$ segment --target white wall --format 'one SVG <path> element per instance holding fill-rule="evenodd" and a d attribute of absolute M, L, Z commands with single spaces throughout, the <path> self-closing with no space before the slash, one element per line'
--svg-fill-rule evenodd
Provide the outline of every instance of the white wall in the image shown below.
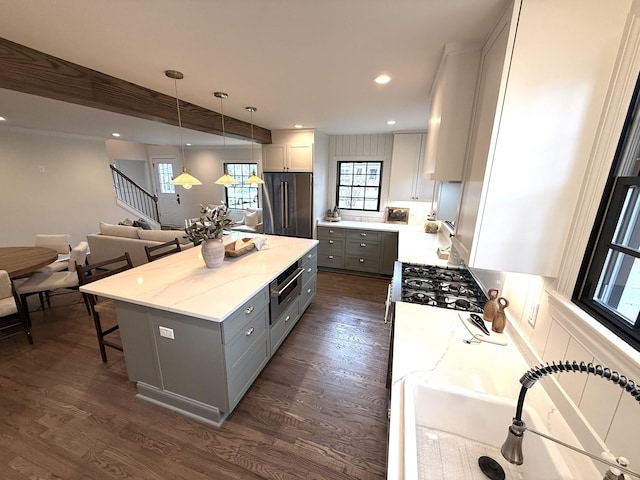
<path fill-rule="evenodd" d="M 115 204 L 109 161 L 104 141 L 93 139 L 2 129 L 0 135 L 3 177 L 4 181 L 0 193 L 0 246 L 33 245 L 35 233 L 67 233 L 71 235 L 72 245 L 86 239 L 86 234 L 98 231 L 99 221 L 117 223 L 127 215 Z"/>

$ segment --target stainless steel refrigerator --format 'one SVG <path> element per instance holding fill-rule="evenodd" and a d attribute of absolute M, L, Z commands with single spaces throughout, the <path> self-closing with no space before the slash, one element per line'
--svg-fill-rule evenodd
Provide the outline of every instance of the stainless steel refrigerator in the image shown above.
<path fill-rule="evenodd" d="M 312 238 L 312 225 L 313 183 L 311 173 L 271 172 L 263 173 L 264 184 L 263 189 L 263 223 L 264 233 L 305 238 Z"/>

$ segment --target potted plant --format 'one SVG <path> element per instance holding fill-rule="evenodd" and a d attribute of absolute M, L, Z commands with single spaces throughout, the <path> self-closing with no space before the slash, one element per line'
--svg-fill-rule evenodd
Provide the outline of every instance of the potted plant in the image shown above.
<path fill-rule="evenodd" d="M 208 268 L 217 268 L 221 266 L 224 259 L 223 231 L 233 223 L 229 218 L 230 211 L 223 201 L 221 205 L 212 208 L 201 205 L 199 220 L 193 223 L 185 228 L 186 238 L 193 242 L 195 246 L 202 244 L 201 250 L 203 259 Z"/>

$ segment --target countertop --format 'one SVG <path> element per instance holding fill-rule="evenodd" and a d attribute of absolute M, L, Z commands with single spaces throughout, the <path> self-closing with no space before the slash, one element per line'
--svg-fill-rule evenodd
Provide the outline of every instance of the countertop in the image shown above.
<path fill-rule="evenodd" d="M 289 266 L 308 252 L 317 244 L 317 240 L 265 235 L 267 249 L 254 250 L 240 257 L 226 257 L 221 268 L 208 270 L 201 256 L 201 247 L 196 247 L 160 259 L 81 287 L 81 291 L 103 296 L 114 299 L 208 320 L 220 322 L 232 314 L 234 310 L 266 286 Z M 257 236 L 241 232 L 234 232 L 224 237 L 225 245 L 239 238 Z"/>
<path fill-rule="evenodd" d="M 472 337 L 461 321 L 457 312 L 445 309 L 398 302 L 395 306 L 394 333 L 394 350 L 393 354 L 388 469 L 388 480 L 400 480 L 404 478 L 403 461 L 398 450 L 403 434 L 401 425 L 403 380 L 409 375 L 417 375 L 437 384 L 453 385 L 475 391 L 512 399 L 515 405 L 521 387 L 519 380 L 530 367 L 525 360 L 512 340 L 509 324 L 503 334 L 491 333 L 490 338 L 507 342 L 506 346 L 487 343 L 468 344 L 463 341 Z M 533 407 L 544 421 L 549 434 L 572 445 L 581 446 L 541 385 L 534 385 L 527 394 L 525 404 Z M 583 456 L 564 449 L 562 454 L 571 470 L 578 473 L 575 478 L 599 478 L 592 464 Z M 509 424 L 508 418 L 505 422 L 505 438 Z"/>

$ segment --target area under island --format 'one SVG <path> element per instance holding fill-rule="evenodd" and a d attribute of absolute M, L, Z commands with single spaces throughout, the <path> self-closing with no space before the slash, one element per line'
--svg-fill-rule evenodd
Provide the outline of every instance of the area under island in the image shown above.
<path fill-rule="evenodd" d="M 316 240 L 266 235 L 266 247 L 235 258 L 227 257 L 219 269 L 207 269 L 198 246 L 84 286 L 81 291 L 114 299 L 127 370 L 129 378 L 136 383 L 138 397 L 219 427 L 232 411 L 280 345 L 315 296 L 317 265 Z M 225 237 L 225 243 L 235 241 L 241 234 L 235 233 Z M 276 279 L 279 285 L 275 292 L 273 283 Z"/>

